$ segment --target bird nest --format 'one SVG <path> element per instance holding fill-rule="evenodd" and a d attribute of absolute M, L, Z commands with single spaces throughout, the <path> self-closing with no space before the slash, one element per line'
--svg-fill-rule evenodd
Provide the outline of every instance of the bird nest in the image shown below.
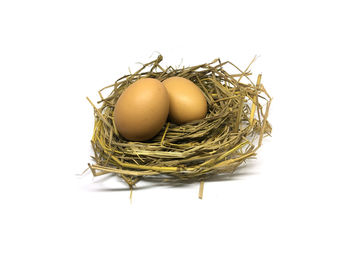
<path fill-rule="evenodd" d="M 91 142 L 94 153 L 94 164 L 88 164 L 94 176 L 111 173 L 122 178 L 131 188 L 140 180 L 171 182 L 184 182 L 203 181 L 227 172 L 232 173 L 241 164 L 254 156 L 261 145 L 263 138 L 271 133 L 271 127 L 267 119 L 271 98 L 261 82 L 261 73 L 257 78 L 256 83 L 251 80 L 250 63 L 246 70 L 241 70 L 229 61 L 223 62 L 219 59 L 203 64 L 189 67 L 175 68 L 171 66 L 164 68 L 160 64 L 163 58 L 160 54 L 157 59 L 145 64 L 137 71 L 121 77 L 113 84 L 104 88 L 98 92 L 100 97 L 98 104 L 102 105 L 98 108 L 88 99 L 94 109 L 95 123 Z M 154 78 L 161 81 L 172 76 L 180 76 L 188 79 L 195 83 L 202 91 L 208 104 L 208 112 L 205 118 L 188 123 L 179 125 L 167 122 L 157 136 L 147 142 L 137 142 L 129 141 L 120 136 L 113 120 L 113 113 L 116 102 L 124 90 L 131 84 L 141 78 Z M 232 74 L 223 68 L 230 68 L 237 73 Z M 109 95 L 104 97 L 103 94 L 109 90 Z"/>

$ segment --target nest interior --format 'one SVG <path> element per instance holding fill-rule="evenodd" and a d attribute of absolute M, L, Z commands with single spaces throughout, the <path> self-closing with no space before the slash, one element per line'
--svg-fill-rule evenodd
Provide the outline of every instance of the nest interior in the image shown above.
<path fill-rule="evenodd" d="M 163 58 L 160 54 L 155 60 L 142 65 L 140 69 L 118 79 L 115 83 L 104 88 L 99 91 L 100 100 L 98 108 L 88 99 L 94 109 L 95 123 L 91 142 L 94 153 L 94 164 L 88 164 L 94 176 L 111 173 L 121 177 L 131 188 L 140 180 L 171 182 L 179 182 L 202 181 L 222 173 L 232 172 L 247 159 L 253 157 L 262 143 L 263 138 L 271 133 L 271 126 L 267 119 L 271 98 L 261 82 L 261 73 L 257 78 L 257 82 L 252 82 L 251 77 L 250 67 L 254 59 L 245 70 L 241 70 L 229 61 L 223 62 L 219 59 L 203 64 L 189 67 L 175 68 L 171 66 L 164 68 L 160 63 Z M 146 142 L 131 142 L 119 135 L 113 120 L 113 113 L 114 107 L 120 95 L 130 84 L 141 78 L 150 77 L 161 81 L 171 76 L 180 76 L 191 80 L 202 90 L 208 105 L 208 113 L 204 119 L 180 125 L 167 122 L 157 136 Z M 235 71 L 235 74 L 227 73 L 226 66 Z M 102 95 L 108 91 L 107 97 Z"/>

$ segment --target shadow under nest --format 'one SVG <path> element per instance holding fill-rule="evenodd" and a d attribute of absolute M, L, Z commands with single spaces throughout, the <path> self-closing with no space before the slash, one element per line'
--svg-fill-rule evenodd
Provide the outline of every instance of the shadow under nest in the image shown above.
<path fill-rule="evenodd" d="M 249 65 L 246 70 L 242 71 L 229 61 L 223 62 L 218 58 L 212 62 L 190 67 L 175 68 L 171 66 L 164 68 L 160 64 L 163 58 L 160 54 L 155 60 L 145 64 L 133 74 L 129 74 L 120 78 L 113 84 L 102 89 L 98 93 L 101 99 L 97 102 L 102 106 L 98 108 L 88 99 L 94 109 L 95 123 L 91 142 L 94 153 L 93 159 L 95 163 L 88 165 L 94 176 L 104 175 L 110 173 L 120 177 L 131 187 L 141 180 L 175 184 L 209 180 L 221 173 L 232 173 L 242 162 L 256 155 L 256 151 L 260 148 L 263 138 L 271 133 L 271 126 L 267 119 L 271 99 L 261 82 L 261 73 L 258 77 L 256 83 L 250 80 L 251 73 L 249 69 L 254 60 Z M 146 142 L 131 142 L 119 135 L 113 120 L 113 113 L 115 104 L 122 93 L 129 85 L 141 78 L 155 78 L 161 81 L 172 76 L 178 76 L 186 78 L 195 83 L 202 91 L 206 99 L 208 107 L 207 115 L 203 119 L 180 125 L 167 122 L 157 136 Z M 226 71 L 225 67 L 230 67 L 237 72 L 232 75 Z M 102 96 L 105 91 L 111 92 L 107 97 Z"/>

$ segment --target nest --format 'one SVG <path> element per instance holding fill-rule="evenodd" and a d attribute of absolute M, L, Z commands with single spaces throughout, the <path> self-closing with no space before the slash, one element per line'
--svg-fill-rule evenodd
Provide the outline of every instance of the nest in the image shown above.
<path fill-rule="evenodd" d="M 133 74 L 131 73 L 120 78 L 113 84 L 104 88 L 98 92 L 101 99 L 98 103 L 102 105 L 98 108 L 88 99 L 94 109 L 95 123 L 91 142 L 94 153 L 93 159 L 95 164 L 88 164 L 94 176 L 112 173 L 122 178 L 131 188 L 140 180 L 171 182 L 183 182 L 204 181 L 210 177 L 214 177 L 224 173 L 234 174 L 233 171 L 246 160 L 253 157 L 262 143 L 263 138 L 271 133 L 271 126 L 267 120 L 271 99 L 261 82 L 261 73 L 258 77 L 256 82 L 251 81 L 250 67 L 254 60 L 249 65 L 246 70 L 242 71 L 229 61 L 223 62 L 218 58 L 210 63 L 189 67 L 176 68 L 172 67 L 163 68 L 160 64 L 163 58 L 160 54 L 157 59 L 145 64 Z M 128 141 L 119 135 L 113 120 L 113 113 L 114 107 L 120 95 L 130 84 L 141 78 L 155 78 L 161 81 L 171 76 L 180 76 L 191 80 L 202 90 L 208 105 L 208 113 L 204 119 L 180 125 L 167 122 L 157 136 L 146 142 L 138 142 Z M 231 74 L 226 71 L 226 66 L 232 69 L 237 73 Z M 109 90 L 109 95 L 104 98 L 103 93 Z"/>

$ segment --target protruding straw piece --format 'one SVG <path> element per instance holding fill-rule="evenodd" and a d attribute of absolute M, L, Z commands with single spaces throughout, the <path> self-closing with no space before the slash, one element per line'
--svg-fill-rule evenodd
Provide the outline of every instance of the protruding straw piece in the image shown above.
<path fill-rule="evenodd" d="M 132 199 L 133 189 L 132 185 L 129 185 L 130 191 L 130 197 L 129 195 L 130 200 L 130 204 L 132 204 Z"/>
<path fill-rule="evenodd" d="M 200 181 L 199 196 L 198 195 L 199 199 L 203 199 L 204 184 L 204 183 L 203 179 L 202 181 Z"/>

